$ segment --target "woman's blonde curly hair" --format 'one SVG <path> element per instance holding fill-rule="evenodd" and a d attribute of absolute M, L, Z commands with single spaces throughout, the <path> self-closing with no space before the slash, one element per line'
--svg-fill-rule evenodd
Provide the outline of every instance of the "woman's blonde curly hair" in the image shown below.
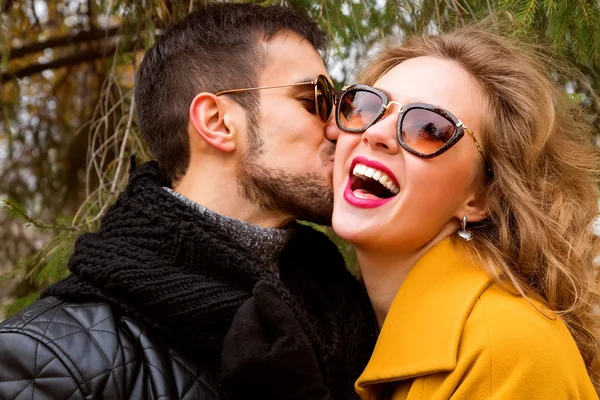
<path fill-rule="evenodd" d="M 598 216 L 600 154 L 593 144 L 593 129 L 586 121 L 584 112 L 551 77 L 551 70 L 558 66 L 532 47 L 476 27 L 466 27 L 438 35 L 414 35 L 399 44 L 387 43 L 359 74 L 358 81 L 370 85 L 393 67 L 408 59 L 424 56 L 430 56 L 456 61 L 476 79 L 485 97 L 481 113 L 483 147 L 494 177 L 481 178 L 489 207 L 488 219 L 472 226 L 474 247 L 491 275 L 506 288 L 522 295 L 542 301 L 564 320 L 573 335 L 597 390 L 600 386 L 597 364 L 599 360 L 600 306 L 598 253 L 600 240 L 592 231 L 593 220 Z"/>

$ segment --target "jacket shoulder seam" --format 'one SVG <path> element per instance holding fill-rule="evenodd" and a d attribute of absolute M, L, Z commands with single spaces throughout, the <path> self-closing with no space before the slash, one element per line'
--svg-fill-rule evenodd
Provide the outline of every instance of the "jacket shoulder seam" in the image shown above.
<path fill-rule="evenodd" d="M 55 308 L 59 307 L 64 304 L 64 300 L 56 299 L 50 304 L 42 308 L 36 312 L 26 318 L 22 317 L 21 313 L 15 315 L 14 317 L 18 318 L 22 323 L 11 328 L 24 328 L 30 323 L 41 315 Z M 0 326 L 0 331 L 7 329 L 11 329 Z"/>
<path fill-rule="evenodd" d="M 76 384 L 76 389 L 72 392 L 74 393 L 79 389 L 85 397 L 89 394 L 89 389 L 87 393 L 83 390 L 81 383 L 88 385 L 84 382 L 83 377 L 71 359 L 67 355 L 62 352 L 57 352 L 53 345 L 51 346 L 44 342 L 43 337 L 39 338 L 35 332 L 29 332 L 21 328 L 5 328 L 0 331 L 0 333 L 10 333 L 23 335 L 36 343 L 36 354 L 40 345 L 45 347 L 49 351 L 54 354 L 56 359 L 64 366 L 70 377 Z M 78 380 L 71 369 L 75 369 L 82 379 Z M 69 361 L 73 368 L 70 367 L 65 361 L 65 356 Z"/>

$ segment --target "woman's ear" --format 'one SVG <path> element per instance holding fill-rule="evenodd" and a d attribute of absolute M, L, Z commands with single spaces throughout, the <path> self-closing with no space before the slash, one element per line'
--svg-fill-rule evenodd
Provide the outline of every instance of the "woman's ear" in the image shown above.
<path fill-rule="evenodd" d="M 484 193 L 474 194 L 474 195 L 466 200 L 462 207 L 460 208 L 456 217 L 462 221 L 463 216 L 466 216 L 468 222 L 478 222 L 483 220 L 489 216 L 489 209 L 487 200 Z"/>
<path fill-rule="evenodd" d="M 235 129 L 227 123 L 225 116 L 227 112 L 227 104 L 212 93 L 203 92 L 197 95 L 191 102 L 189 112 L 189 118 L 194 131 L 197 134 L 208 144 L 217 150 L 224 152 L 231 152 L 235 150 L 236 146 Z"/>

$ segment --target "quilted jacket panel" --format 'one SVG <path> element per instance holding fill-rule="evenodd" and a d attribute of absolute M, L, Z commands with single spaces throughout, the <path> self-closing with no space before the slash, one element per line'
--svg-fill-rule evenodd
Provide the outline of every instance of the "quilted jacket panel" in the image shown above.
<path fill-rule="evenodd" d="M 203 369 L 180 353 L 170 348 L 142 324 L 125 316 L 115 315 L 108 305 L 101 303 L 74 304 L 50 297 L 37 301 L 13 317 L 0 324 L 0 400 L 26 399 L 31 400 L 54 399 L 203 399 L 210 400 L 219 399 L 212 371 Z"/>

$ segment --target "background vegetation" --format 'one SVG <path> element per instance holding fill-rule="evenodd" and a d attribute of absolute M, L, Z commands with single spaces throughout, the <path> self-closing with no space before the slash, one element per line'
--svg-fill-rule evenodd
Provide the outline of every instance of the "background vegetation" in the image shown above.
<path fill-rule="evenodd" d="M 0 314 L 14 312 L 36 298 L 42 288 L 69 273 L 66 266 L 75 238 L 83 232 L 97 229 L 101 217 L 124 185 L 129 155 L 134 154 L 140 159 L 151 158 L 138 135 L 133 110 L 132 83 L 140 59 L 164 28 L 207 1 L 195 0 L 0 0 L 0 199 L 5 204 L 0 213 Z M 331 48 L 325 56 L 336 84 L 351 80 L 358 61 L 367 55 L 375 42 L 387 35 L 403 36 L 415 32 L 437 32 L 491 16 L 511 24 L 511 34 L 528 35 L 533 42 L 551 47 L 566 57 L 575 67 L 571 76 L 557 76 L 567 93 L 587 108 L 590 120 L 600 130 L 599 105 L 590 94 L 600 90 L 600 2 L 596 0 L 318 0 L 259 1 L 263 4 L 280 4 L 304 10 L 321 25 L 331 38 Z M 348 247 L 340 242 L 342 249 L 351 257 Z"/>

